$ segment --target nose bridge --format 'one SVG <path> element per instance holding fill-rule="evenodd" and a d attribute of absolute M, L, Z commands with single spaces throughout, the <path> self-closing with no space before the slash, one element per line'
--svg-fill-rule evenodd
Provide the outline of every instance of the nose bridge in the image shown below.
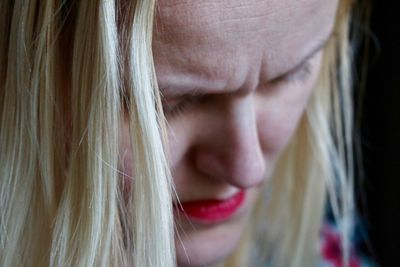
<path fill-rule="evenodd" d="M 225 113 L 222 117 L 225 125 L 221 125 L 221 130 L 226 138 L 226 151 L 227 155 L 233 158 L 241 157 L 242 159 L 247 159 L 255 155 L 254 151 L 257 150 L 258 144 L 258 136 L 255 116 L 253 107 L 249 99 L 241 99 L 239 100 L 235 100 L 226 107 Z M 233 153 L 235 152 L 242 152 L 240 153 Z"/>
<path fill-rule="evenodd" d="M 263 154 L 260 143 L 257 127 L 257 122 L 253 103 L 251 97 L 241 97 L 225 101 L 217 115 L 218 125 L 214 131 L 210 132 L 209 138 L 210 140 L 210 145 L 207 149 L 207 159 L 202 166 L 203 170 L 208 171 L 210 175 L 220 178 L 233 185 L 242 188 L 248 188 L 259 184 L 263 178 L 265 170 L 265 163 Z"/>

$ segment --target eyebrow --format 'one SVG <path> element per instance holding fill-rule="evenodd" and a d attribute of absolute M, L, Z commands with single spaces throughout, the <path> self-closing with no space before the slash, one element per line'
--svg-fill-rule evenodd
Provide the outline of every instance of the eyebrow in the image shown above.
<path fill-rule="evenodd" d="M 268 83 L 275 83 L 285 79 L 292 74 L 296 72 L 299 70 L 308 63 L 309 60 L 319 52 L 325 48 L 331 39 L 332 37 L 332 32 L 330 32 L 326 37 L 322 39 L 301 59 L 299 63 L 295 64 L 294 67 L 293 67 L 288 70 L 269 80 Z"/>
<path fill-rule="evenodd" d="M 179 83 L 169 83 L 165 86 L 160 86 L 160 92 L 162 96 L 169 94 L 177 97 L 181 96 L 188 95 L 194 96 L 207 94 L 211 91 L 210 88 L 214 88 L 213 93 L 218 93 L 220 87 L 222 91 L 222 89 L 225 87 L 220 85 L 218 87 L 218 81 L 212 86 L 206 85 L 210 83 L 209 79 L 204 82 L 200 81 L 196 82 L 191 81 L 186 83 L 181 81 L 181 78 Z M 329 32 L 327 36 L 321 39 L 317 43 L 303 58 L 296 64 L 288 70 L 287 70 L 266 82 L 269 83 L 275 83 L 285 79 L 293 73 L 300 69 L 305 65 L 306 65 L 311 58 L 326 47 L 332 37 L 333 33 Z"/>

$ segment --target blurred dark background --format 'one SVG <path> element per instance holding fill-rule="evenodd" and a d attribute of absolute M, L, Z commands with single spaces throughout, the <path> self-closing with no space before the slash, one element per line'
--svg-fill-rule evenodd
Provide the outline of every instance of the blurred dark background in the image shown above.
<path fill-rule="evenodd" d="M 361 211 L 365 219 L 365 224 L 369 237 L 369 241 L 365 242 L 364 250 L 368 252 L 381 267 L 400 267 L 400 261 L 400 14 L 397 1 L 385 0 L 387 1 L 371 0 L 370 27 L 368 35 L 369 45 L 368 51 L 369 57 L 369 62 L 366 74 L 366 83 L 361 111 L 361 145 L 363 152 L 364 177 L 360 185 L 361 190 L 358 194 Z"/>

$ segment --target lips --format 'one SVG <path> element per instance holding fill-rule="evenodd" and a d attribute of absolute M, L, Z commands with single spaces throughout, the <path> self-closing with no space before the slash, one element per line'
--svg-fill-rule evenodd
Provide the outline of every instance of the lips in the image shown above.
<path fill-rule="evenodd" d="M 215 223 L 227 220 L 232 217 L 241 206 L 244 202 L 245 198 L 245 191 L 240 191 L 229 198 L 222 200 L 218 200 L 210 199 L 194 201 L 186 202 L 181 203 L 181 205 L 177 204 L 174 206 L 175 210 L 186 215 L 191 219 L 205 223 Z"/>

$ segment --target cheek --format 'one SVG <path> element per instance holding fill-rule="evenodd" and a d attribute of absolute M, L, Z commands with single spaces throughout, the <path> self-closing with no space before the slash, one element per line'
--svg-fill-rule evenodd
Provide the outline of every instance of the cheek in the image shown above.
<path fill-rule="evenodd" d="M 277 157 L 287 144 L 295 131 L 299 121 L 304 112 L 306 106 L 310 95 L 313 89 L 295 88 L 290 89 L 298 89 L 283 92 L 275 98 L 265 101 L 260 100 L 260 104 L 257 109 L 257 121 L 260 140 L 262 146 L 267 155 L 273 158 Z"/>
<path fill-rule="evenodd" d="M 195 133 L 197 128 L 196 123 L 192 118 L 184 117 L 177 120 L 168 122 L 168 130 L 167 128 L 168 136 L 168 159 L 171 167 L 173 170 L 176 166 L 182 159 L 187 152 L 187 148 L 195 141 L 196 137 Z"/>
<path fill-rule="evenodd" d="M 257 97 L 257 121 L 260 141 L 267 154 L 271 157 L 276 158 L 285 147 L 294 133 L 307 105 L 309 99 L 315 87 L 319 75 L 322 57 L 322 53 L 319 53 L 311 62 L 311 66 L 312 66 L 310 78 L 305 83 L 296 82 L 289 86 L 279 88 L 271 95 Z"/>
<path fill-rule="evenodd" d="M 263 112 L 259 115 L 258 126 L 260 138 L 263 147 L 267 154 L 275 156 L 275 155 L 280 153 L 286 145 L 295 130 L 301 115 L 303 111 L 303 106 L 299 106 L 287 108 L 282 107 L 277 110 L 270 112 Z"/>

